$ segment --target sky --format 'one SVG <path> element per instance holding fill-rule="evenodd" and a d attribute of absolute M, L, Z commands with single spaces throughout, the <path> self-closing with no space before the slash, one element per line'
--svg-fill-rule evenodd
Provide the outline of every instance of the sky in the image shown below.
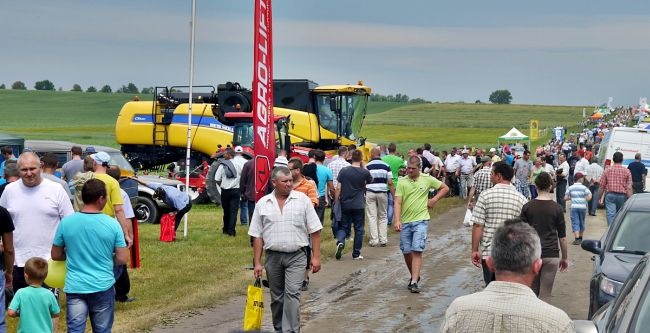
<path fill-rule="evenodd" d="M 273 6 L 274 78 L 308 78 L 320 84 L 355 84 L 360 80 L 381 95 L 403 94 L 436 102 L 487 102 L 491 91 L 508 88 L 516 104 L 575 105 L 600 105 L 613 96 L 615 105 L 636 105 L 641 97 L 650 96 L 650 1 L 553 0 L 541 1 L 418 1 L 357 0 L 353 1 L 275 0 Z M 44 0 L 14 1 L 3 0 L 0 11 L 0 82 L 9 86 L 20 79 L 32 90 L 36 81 L 47 79 L 67 91 L 76 83 L 82 87 L 110 85 L 115 90 L 131 81 L 138 87 L 189 85 L 191 0 L 48 1 Z M 251 87 L 253 62 L 253 0 L 196 0 L 194 85 L 215 85 L 232 81 Z"/>

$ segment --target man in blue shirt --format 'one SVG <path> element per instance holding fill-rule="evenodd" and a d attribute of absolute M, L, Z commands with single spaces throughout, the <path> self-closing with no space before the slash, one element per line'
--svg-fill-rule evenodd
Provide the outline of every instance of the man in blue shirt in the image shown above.
<path fill-rule="evenodd" d="M 647 173 L 647 169 L 644 163 L 640 162 L 642 158 L 640 153 L 635 153 L 635 161 L 629 164 L 628 167 L 632 176 L 632 183 L 633 193 L 643 193 L 645 190 L 645 184 Z"/>
<path fill-rule="evenodd" d="M 190 199 L 187 193 L 181 191 L 175 187 L 155 182 L 148 182 L 146 183 L 136 178 L 130 177 L 130 178 L 135 180 L 141 184 L 155 190 L 153 197 L 162 201 L 167 205 L 176 210 L 175 219 L 175 231 L 177 230 L 184 215 L 191 210 L 192 204 Z"/>
<path fill-rule="evenodd" d="M 122 265 L 128 263 L 129 253 L 120 224 L 113 218 L 101 212 L 107 201 L 106 185 L 100 179 L 89 179 L 82 188 L 82 199 L 84 203 L 82 210 L 62 219 L 56 231 L 51 251 L 52 260 L 66 261 L 66 272 L 64 291 L 66 295 L 67 312 L 66 317 L 68 332 L 85 332 L 86 318 L 90 316 L 93 332 L 110 332 L 114 318 L 115 291 L 113 287 L 115 281 L 113 269 L 114 265 Z"/>
<path fill-rule="evenodd" d="M 325 159 L 325 155 L 324 151 L 318 149 L 314 151 L 315 156 L 316 166 L 316 171 L 318 180 L 317 185 L 319 196 L 319 206 L 315 209 L 322 225 L 324 220 L 324 213 L 326 206 L 326 196 L 332 198 L 334 197 L 333 176 L 332 172 L 330 169 L 323 165 Z"/>

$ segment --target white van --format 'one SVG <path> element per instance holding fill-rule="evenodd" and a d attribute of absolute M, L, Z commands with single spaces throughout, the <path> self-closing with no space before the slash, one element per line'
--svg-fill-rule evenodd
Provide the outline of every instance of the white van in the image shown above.
<path fill-rule="evenodd" d="M 641 153 L 641 162 L 645 164 L 648 169 L 650 169 L 650 130 L 646 129 L 622 127 L 615 127 L 605 135 L 600 145 L 598 156 L 600 164 L 604 167 L 613 164 L 612 160 L 614 152 L 619 152 L 623 153 L 623 160 L 622 165 L 626 167 L 633 161 L 636 153 Z M 650 187 L 650 181 L 650 177 L 646 177 L 646 184 Z M 650 190 L 648 187 L 646 190 Z"/>

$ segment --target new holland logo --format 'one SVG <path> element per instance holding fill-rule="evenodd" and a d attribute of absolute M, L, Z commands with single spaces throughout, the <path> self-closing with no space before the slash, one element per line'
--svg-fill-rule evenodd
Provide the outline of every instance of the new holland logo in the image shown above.
<path fill-rule="evenodd" d="M 146 119 L 146 118 L 139 116 L 135 116 L 134 119 L 134 121 L 145 121 Z"/>

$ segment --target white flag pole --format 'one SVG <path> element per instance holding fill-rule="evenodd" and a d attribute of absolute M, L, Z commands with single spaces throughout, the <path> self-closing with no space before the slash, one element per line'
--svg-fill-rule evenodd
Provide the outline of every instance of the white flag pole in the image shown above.
<path fill-rule="evenodd" d="M 195 0 L 191 0 L 191 18 L 190 25 L 191 29 L 190 48 L 190 58 L 189 81 L 189 102 L 188 113 L 187 136 L 186 158 L 185 169 L 186 173 L 185 178 L 185 190 L 189 197 L 190 159 L 192 115 L 193 99 L 193 79 L 194 57 L 195 26 Z M 183 237 L 187 238 L 188 214 L 185 214 L 184 218 Z"/>

